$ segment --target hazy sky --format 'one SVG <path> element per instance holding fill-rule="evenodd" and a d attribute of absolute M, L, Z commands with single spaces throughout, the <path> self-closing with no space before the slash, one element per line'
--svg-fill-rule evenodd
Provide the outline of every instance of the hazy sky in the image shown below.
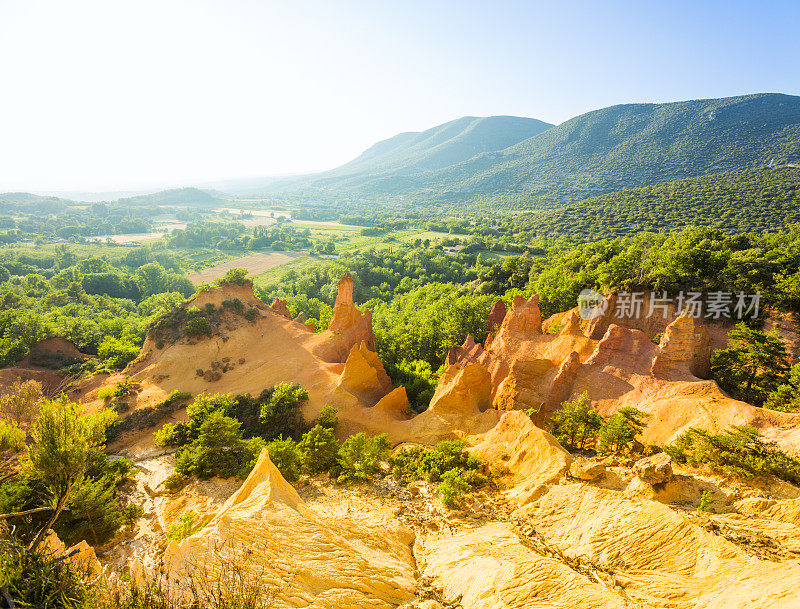
<path fill-rule="evenodd" d="M 556 123 L 589 110 L 622 102 L 667 101 L 758 92 L 800 93 L 800 2 L 740 1 L 521 2 L 288 0 L 280 3 L 267 0 L 0 0 L 0 190 L 116 190 L 196 183 L 224 178 L 272 175 L 326 169 L 348 161 L 376 141 L 403 131 L 421 130 L 461 116 L 503 114 L 529 116 Z"/>

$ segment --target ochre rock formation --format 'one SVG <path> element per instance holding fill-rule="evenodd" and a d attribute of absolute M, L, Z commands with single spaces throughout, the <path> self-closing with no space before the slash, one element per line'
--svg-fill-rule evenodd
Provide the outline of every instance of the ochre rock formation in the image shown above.
<path fill-rule="evenodd" d="M 343 362 L 349 354 L 352 345 L 364 342 L 370 350 L 375 350 L 375 341 L 372 326 L 372 318 L 368 309 L 362 314 L 354 304 L 353 297 L 353 277 L 346 273 L 338 283 L 338 292 L 326 338 L 316 343 L 313 350 L 315 355 L 324 361 L 335 362 Z"/>
<path fill-rule="evenodd" d="M 243 569 L 252 582 L 259 582 L 275 591 L 275 607 L 310 607 L 337 609 L 344 607 L 391 608 L 410 600 L 414 595 L 414 561 L 410 546 L 413 539 L 412 531 L 396 524 L 370 527 L 347 519 L 322 515 L 309 508 L 271 462 L 265 448 L 244 484 L 227 501 L 208 525 L 179 543 L 171 542 L 164 556 L 169 578 L 180 586 L 190 577 L 212 579 L 215 573 L 223 573 L 223 561 L 235 561 L 238 569 Z"/>
<path fill-rule="evenodd" d="M 481 364 L 490 372 L 493 407 L 500 409 L 535 409 L 535 424 L 545 427 L 562 402 L 586 391 L 601 414 L 608 415 L 623 406 L 632 406 L 652 414 L 644 434 L 644 442 L 664 445 L 691 426 L 717 431 L 734 424 L 755 425 L 767 437 L 776 441 L 790 452 L 800 452 L 800 416 L 764 410 L 730 398 L 712 381 L 703 380 L 708 374 L 710 349 L 708 332 L 699 320 L 684 314 L 668 322 L 660 345 L 653 344 L 647 333 L 665 327 L 659 310 L 647 321 L 617 316 L 614 297 L 606 314 L 589 322 L 582 322 L 575 309 L 552 317 L 542 325 L 537 296 L 516 297 L 496 334 L 488 336 L 483 346 L 468 337 L 464 345 L 449 349 L 448 365 Z M 646 294 L 642 306 L 643 316 L 648 312 L 651 298 Z M 674 308 L 667 307 L 667 316 L 674 315 Z"/>
<path fill-rule="evenodd" d="M 278 314 L 290 319 L 292 318 L 286 300 L 282 300 L 275 298 L 271 306 L 272 310 Z"/>
<path fill-rule="evenodd" d="M 514 476 L 514 485 L 509 495 L 519 503 L 524 505 L 542 493 L 548 484 L 554 482 L 569 469 L 571 457 L 551 434 L 535 426 L 529 417 L 520 411 L 506 412 L 496 426 L 481 436 L 470 440 L 476 444 L 469 450 L 490 465 L 499 464 L 506 465 Z"/>

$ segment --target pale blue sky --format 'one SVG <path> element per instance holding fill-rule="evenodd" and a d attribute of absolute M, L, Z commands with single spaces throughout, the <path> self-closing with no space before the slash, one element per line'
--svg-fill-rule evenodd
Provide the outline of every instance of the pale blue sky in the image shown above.
<path fill-rule="evenodd" d="M 584 112 L 617 103 L 678 100 L 759 92 L 800 93 L 800 1 L 767 2 L 441 2 L 210 0 L 0 0 L 0 190 L 97 190 L 138 188 L 324 169 L 346 162 L 376 141 L 407 130 L 421 130 L 464 115 L 513 114 L 557 123 Z"/>

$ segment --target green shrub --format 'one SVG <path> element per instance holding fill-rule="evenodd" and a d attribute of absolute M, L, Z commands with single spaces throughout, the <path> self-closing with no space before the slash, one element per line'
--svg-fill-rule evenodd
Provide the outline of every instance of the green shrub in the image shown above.
<path fill-rule="evenodd" d="M 281 437 L 270 442 L 266 446 L 271 460 L 287 481 L 292 482 L 298 479 L 301 468 L 300 455 L 296 442 L 290 438 L 285 438 Z"/>
<path fill-rule="evenodd" d="M 186 336 L 192 338 L 200 338 L 204 336 L 211 336 L 212 332 L 211 326 L 208 320 L 205 316 L 200 315 L 189 319 L 186 324 L 185 331 Z"/>
<path fill-rule="evenodd" d="M 260 423 L 269 428 L 277 435 L 291 435 L 296 433 L 300 426 L 300 408 L 303 402 L 308 399 L 308 392 L 297 384 L 291 383 L 280 383 L 274 387 L 269 399 L 262 405 L 260 415 Z"/>
<path fill-rule="evenodd" d="M 235 268 L 230 270 L 220 279 L 215 281 L 214 283 L 221 286 L 232 285 L 238 285 L 240 286 L 252 284 L 252 280 L 247 279 L 248 270 L 241 268 Z"/>
<path fill-rule="evenodd" d="M 703 491 L 700 499 L 700 503 L 697 509 L 698 512 L 703 513 L 710 511 L 711 506 L 716 502 L 708 491 Z"/>
<path fill-rule="evenodd" d="M 88 582 L 93 578 L 87 571 L 69 561 L 61 560 L 54 556 L 36 551 L 30 551 L 23 545 L 13 538 L 0 539 L 0 586 L 17 607 L 48 607 L 70 609 L 81 609 L 96 606 L 98 595 Z"/>
<path fill-rule="evenodd" d="M 716 434 L 703 430 L 692 428 L 677 438 L 673 444 L 665 447 L 665 451 L 678 463 L 687 463 L 694 466 L 704 465 L 715 471 L 726 473 L 746 478 L 761 475 L 772 475 L 796 484 L 800 484 L 800 460 L 789 456 L 778 448 L 777 443 L 764 441 L 757 429 L 749 426 L 733 426 L 723 432 Z"/>
<path fill-rule="evenodd" d="M 338 423 L 337 415 L 338 411 L 335 407 L 329 405 L 325 405 L 315 420 L 315 424 L 330 429 L 334 429 Z"/>
<path fill-rule="evenodd" d="M 298 446 L 303 471 L 312 474 L 327 471 L 337 463 L 338 452 L 340 448 L 333 431 L 318 424 L 304 435 Z"/>
<path fill-rule="evenodd" d="M 188 478 L 180 473 L 175 472 L 166 478 L 163 483 L 164 488 L 169 492 L 176 492 L 183 488 L 188 482 Z"/>
<path fill-rule="evenodd" d="M 362 432 L 346 439 L 340 447 L 338 455 L 338 467 L 342 469 L 337 479 L 341 482 L 362 482 L 372 480 L 379 471 L 381 462 L 385 457 L 389 447 L 388 434 L 369 437 Z"/>
<path fill-rule="evenodd" d="M 441 477 L 441 481 L 437 489 L 440 494 L 442 502 L 446 507 L 450 508 L 454 507 L 462 501 L 465 495 L 471 491 L 471 487 L 469 483 L 464 480 L 462 469 L 454 468 L 445 472 Z"/>
<path fill-rule="evenodd" d="M 651 415 L 632 407 L 623 407 L 616 411 L 600 429 L 598 434 L 600 439 L 600 450 L 618 452 L 630 449 L 638 436 L 645 427 L 647 418 Z"/>
<path fill-rule="evenodd" d="M 177 522 L 173 523 L 167 530 L 166 535 L 169 540 L 178 542 L 186 538 L 193 532 L 192 529 L 199 520 L 199 515 L 191 510 L 181 515 Z"/>
<path fill-rule="evenodd" d="M 253 452 L 257 447 L 243 440 L 240 431 L 240 423 L 236 420 L 225 416 L 221 410 L 215 410 L 205 420 L 199 428 L 197 439 L 179 449 L 176 458 L 176 472 L 186 475 L 192 475 L 202 479 L 214 477 L 228 478 L 234 476 L 241 476 L 248 465 L 252 466 L 254 456 Z"/>
<path fill-rule="evenodd" d="M 481 465 L 479 459 L 464 451 L 464 443 L 460 440 L 442 441 L 437 443 L 433 450 L 416 447 L 402 449 L 390 457 L 389 461 L 394 473 L 402 485 L 412 481 L 424 479 L 430 482 L 439 482 L 444 473 L 452 469 L 469 470 L 477 470 Z"/>
<path fill-rule="evenodd" d="M 113 370 L 121 370 L 125 367 L 138 356 L 140 349 L 127 339 L 119 339 L 109 335 L 106 335 L 101 342 L 98 349 L 98 359 L 107 367 Z"/>
<path fill-rule="evenodd" d="M 553 433 L 561 444 L 571 450 L 582 450 L 590 439 L 595 438 L 604 421 L 600 414 L 592 406 L 588 393 L 584 393 L 570 401 L 564 402 L 551 418 Z"/>

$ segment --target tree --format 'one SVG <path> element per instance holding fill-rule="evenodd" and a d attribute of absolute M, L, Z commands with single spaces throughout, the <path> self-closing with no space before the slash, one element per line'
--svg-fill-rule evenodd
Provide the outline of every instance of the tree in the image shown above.
<path fill-rule="evenodd" d="M 102 448 L 105 437 L 105 431 L 115 417 L 106 411 L 97 415 L 85 415 L 80 412 L 78 405 L 70 402 L 63 395 L 61 399 L 44 403 L 32 430 L 33 445 L 29 453 L 29 467 L 35 470 L 47 489 L 54 503 L 53 511 L 47 523 L 36 535 L 30 545 L 31 550 L 39 545 L 47 530 L 51 528 L 67 503 L 73 490 L 83 477 L 86 471 L 87 465 Z"/>
<path fill-rule="evenodd" d="M 227 478 L 245 473 L 246 466 L 252 462 L 254 449 L 260 450 L 260 446 L 243 441 L 240 430 L 240 422 L 223 414 L 222 410 L 213 410 L 199 427 L 196 440 L 179 450 L 176 460 L 176 471 L 181 474 L 192 475 L 202 479 L 217 477 Z"/>
<path fill-rule="evenodd" d="M 17 425 L 29 425 L 37 413 L 44 400 L 41 384 L 32 380 L 24 382 L 17 381 L 12 385 L 11 393 L 0 397 L 0 417 L 11 421 Z"/>
<path fill-rule="evenodd" d="M 752 329 L 740 321 L 730 333 L 728 347 L 715 352 L 711 360 L 711 370 L 714 377 L 723 389 L 736 398 L 758 405 L 762 405 L 770 392 L 774 391 L 786 380 L 789 369 L 786 348 L 776 332 L 765 333 Z"/>
<path fill-rule="evenodd" d="M 604 421 L 602 417 L 592 406 L 588 393 L 585 392 L 573 400 L 564 402 L 561 407 L 551 418 L 554 434 L 561 444 L 574 450 L 581 450 L 585 447 L 587 440 L 596 436 Z"/>
<path fill-rule="evenodd" d="M 253 283 L 246 277 L 248 273 L 247 269 L 241 268 L 232 268 L 221 279 L 217 280 L 217 284 L 222 286 L 231 285 L 237 285 L 241 286 Z"/>
<path fill-rule="evenodd" d="M 308 399 L 308 392 L 297 384 L 284 382 L 275 386 L 270 397 L 262 406 L 260 414 L 260 422 L 269 428 L 274 436 L 281 435 L 291 435 L 296 434 L 300 425 L 299 409 L 302 402 Z"/>
<path fill-rule="evenodd" d="M 139 355 L 140 348 L 125 339 L 119 339 L 108 335 L 103 338 L 98 350 L 98 358 L 108 367 L 114 370 L 120 370 L 124 368 Z"/>
<path fill-rule="evenodd" d="M 363 431 L 350 437 L 341 445 L 338 456 L 338 464 L 342 470 L 339 480 L 343 482 L 362 482 L 371 480 L 379 470 L 381 460 L 386 456 L 389 445 L 387 433 L 369 438 Z"/>
<path fill-rule="evenodd" d="M 600 446 L 601 450 L 617 452 L 631 448 L 636 438 L 645 427 L 647 418 L 651 415 L 632 407 L 623 407 L 616 411 L 599 430 Z"/>
<path fill-rule="evenodd" d="M 332 429 L 324 427 L 318 424 L 304 434 L 298 446 L 303 467 L 308 473 L 313 474 L 325 471 L 336 464 L 339 448 L 339 444 Z"/>

